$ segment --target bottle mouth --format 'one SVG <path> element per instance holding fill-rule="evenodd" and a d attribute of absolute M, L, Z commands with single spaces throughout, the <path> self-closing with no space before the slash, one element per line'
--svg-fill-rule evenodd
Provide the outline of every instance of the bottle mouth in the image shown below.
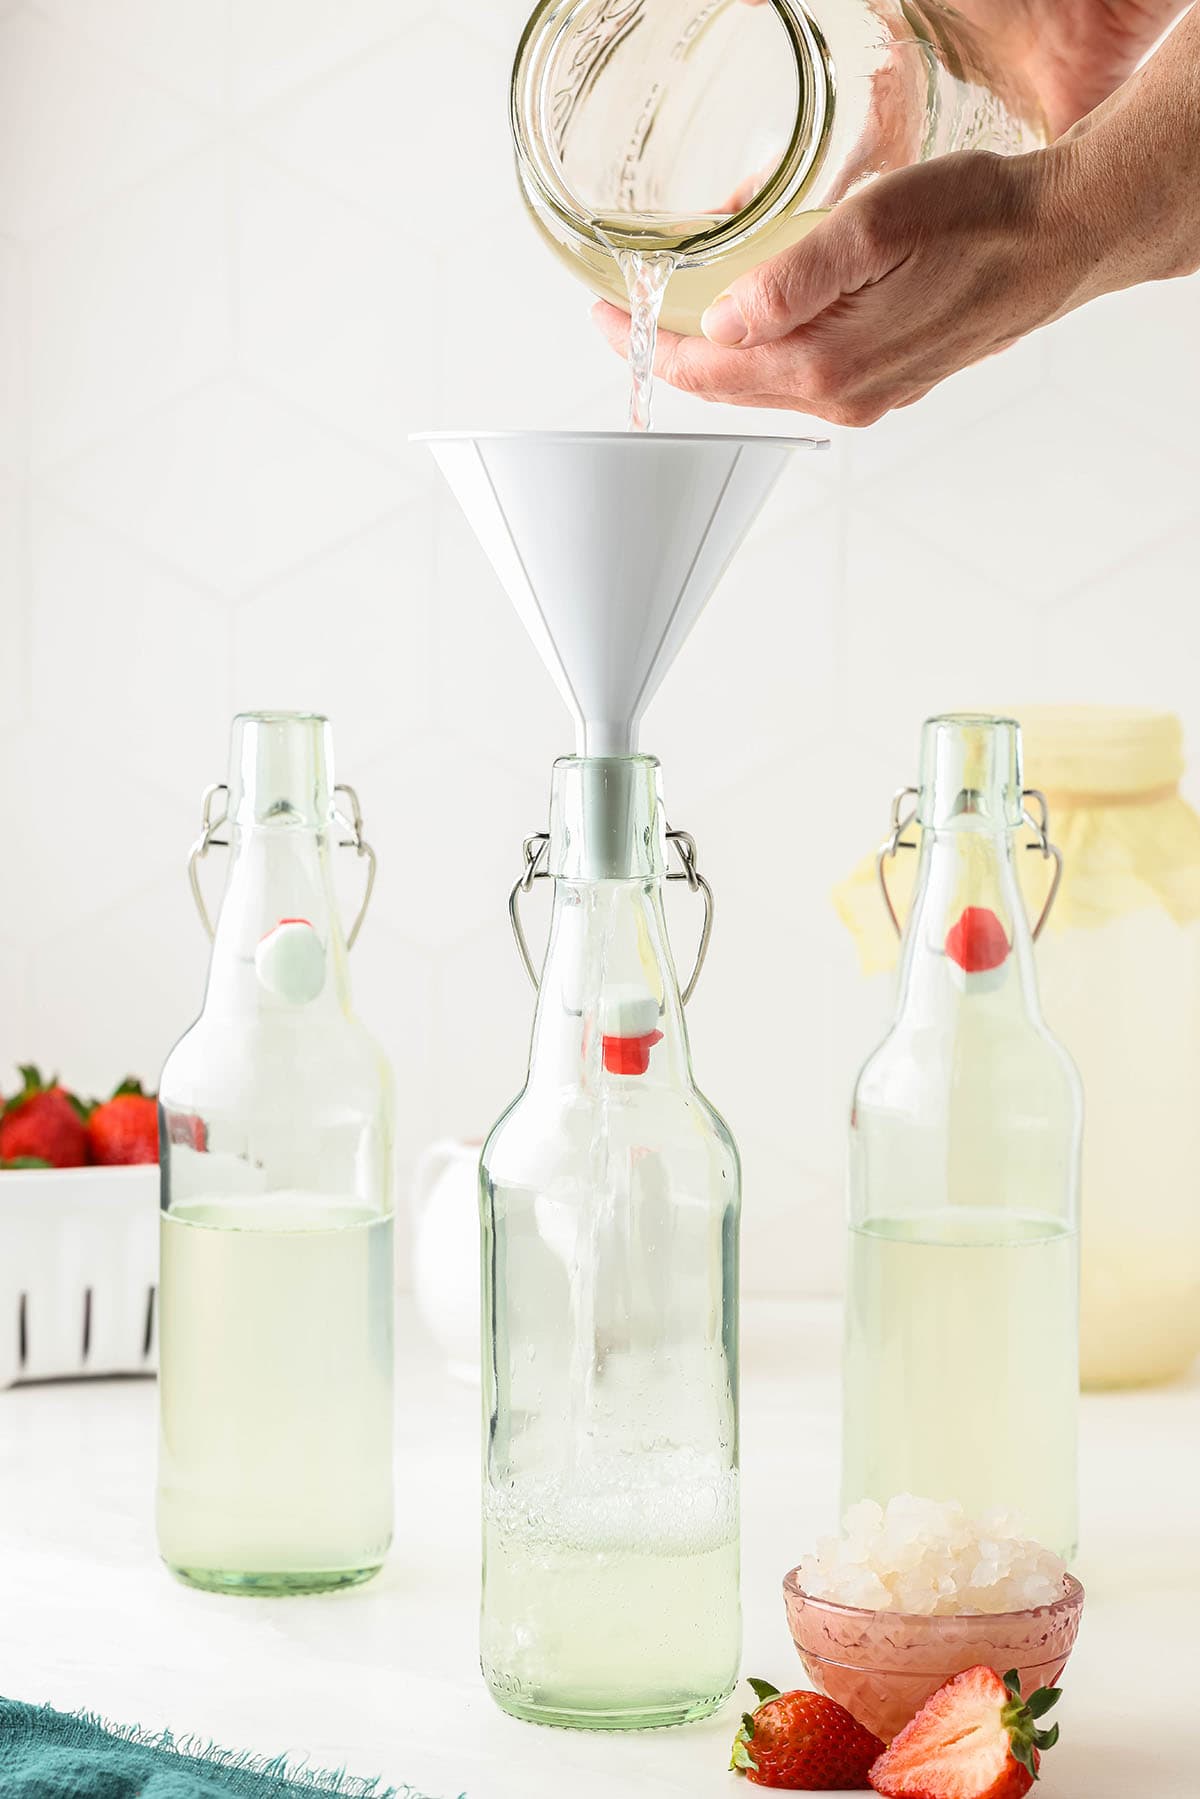
<path fill-rule="evenodd" d="M 627 9 L 616 19 L 594 0 L 564 6 L 561 0 L 541 0 L 518 45 L 511 86 L 510 121 L 520 177 L 531 204 L 553 221 L 559 235 L 578 246 L 610 253 L 641 248 L 671 251 L 683 268 L 735 247 L 762 224 L 795 209 L 816 179 L 828 142 L 833 120 L 834 70 L 828 44 L 802 0 L 768 0 L 788 46 L 797 85 L 796 117 L 787 147 L 774 168 L 740 206 L 734 195 L 728 212 L 657 213 L 658 223 L 637 228 L 637 219 L 653 220 L 657 209 L 637 205 L 636 180 L 647 145 L 654 143 L 670 84 L 647 71 L 647 99 L 633 120 L 624 155 L 620 158 L 619 191 L 606 196 L 580 194 L 565 174 L 564 155 L 571 129 L 615 49 L 636 31 L 644 16 L 642 6 Z M 684 64 L 725 9 L 715 9 L 690 23 L 678 40 L 673 61 Z M 666 241 L 663 221 L 679 217 L 679 242 Z"/>
<path fill-rule="evenodd" d="M 1149 803 L 1174 797 L 1186 767 L 1182 722 L 1173 714 L 1132 708 L 1032 706 L 1021 711 L 1025 743 L 1025 763 L 1032 784 L 1047 794 L 1052 806 L 1087 808 Z"/>
<path fill-rule="evenodd" d="M 922 733 L 921 768 L 916 816 L 922 828 L 948 832 L 976 831 L 997 832 L 1019 828 L 1025 821 L 1020 723 L 1010 717 L 957 712 L 928 719 Z"/>
<path fill-rule="evenodd" d="M 277 711 L 257 711 L 238 714 L 232 725 L 229 810 L 234 826 L 323 827 L 331 816 L 333 787 L 331 730 L 328 720 L 320 714 Z"/>
<path fill-rule="evenodd" d="M 624 881 L 643 882 L 666 874 L 666 830 L 659 762 L 653 757 L 633 755 L 622 757 L 571 757 L 558 760 L 553 769 L 548 865 L 552 878 L 569 882 Z"/>

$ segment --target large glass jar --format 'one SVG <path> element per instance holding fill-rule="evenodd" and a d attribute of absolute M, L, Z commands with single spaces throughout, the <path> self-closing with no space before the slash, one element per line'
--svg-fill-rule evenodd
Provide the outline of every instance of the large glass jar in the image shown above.
<path fill-rule="evenodd" d="M 1029 820 L 1022 783 L 1019 728 L 1010 720 L 966 716 L 933 719 L 925 727 L 915 811 L 895 824 L 894 849 L 914 822 L 921 837 L 915 897 L 904 931 L 895 1022 L 859 1077 L 850 1121 L 849 1260 L 844 1377 L 843 1504 L 907 1494 L 960 1503 L 976 1518 L 998 1509 L 1018 1516 L 1037 1539 L 1069 1558 L 1077 1539 L 1078 1219 L 1082 1099 L 1077 1072 L 1041 1017 L 1029 927 L 1013 854 Z"/>
<path fill-rule="evenodd" d="M 541 234 L 564 263 L 598 294 L 625 306 L 626 288 L 613 249 L 678 252 L 681 261 L 668 290 L 662 321 L 671 330 L 697 334 L 704 310 L 737 276 L 796 243 L 838 202 L 881 173 L 959 149 L 1017 153 L 1045 142 L 1039 104 L 1015 76 L 1001 72 L 989 41 L 948 7 L 931 0 L 780 0 L 750 7 L 741 0 L 542 0 L 523 35 L 512 80 L 512 124 L 524 197 Z"/>
<path fill-rule="evenodd" d="M 201 1016 L 170 1054 L 160 1083 L 162 1180 L 158 1538 L 163 1559 L 189 1584 L 220 1591 L 294 1594 L 353 1584 L 378 1571 L 391 1542 L 393 1511 L 393 1136 L 390 1074 L 381 1054 L 351 1010 L 347 954 L 334 891 L 330 848 L 349 838 L 367 855 L 351 790 L 352 822 L 336 810 L 328 723 L 319 717 L 255 713 L 235 720 L 229 786 L 212 793 L 198 855 L 223 841 L 232 850 Z"/>
<path fill-rule="evenodd" d="M 1048 793 L 1065 859 L 1063 891 L 1039 950 L 1039 977 L 1048 1008 L 1079 1063 L 1087 1098 L 1083 1169 L 1084 1215 L 1080 1362 L 1085 1386 L 1108 1387 L 1158 1382 L 1184 1373 L 1200 1348 L 1200 820 L 1178 791 L 1184 767 L 1182 727 L 1175 717 L 1109 709 L 1027 709 L 1022 714 L 1030 779 Z"/>
<path fill-rule="evenodd" d="M 667 845 L 656 762 L 636 757 L 568 759 L 556 764 L 550 837 L 534 849 L 556 883 L 551 938 L 543 969 L 527 1087 L 490 1135 L 482 1160 L 485 1457 L 482 1663 L 499 1705 L 527 1721 L 620 1730 L 679 1723 L 716 1710 L 737 1681 L 740 1651 L 737 1363 L 739 1159 L 726 1125 L 697 1090 L 662 907 Z"/>

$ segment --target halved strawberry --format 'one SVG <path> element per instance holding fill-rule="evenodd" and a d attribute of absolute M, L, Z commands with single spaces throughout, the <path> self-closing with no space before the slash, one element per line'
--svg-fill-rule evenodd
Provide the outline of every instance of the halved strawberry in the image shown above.
<path fill-rule="evenodd" d="M 1059 1689 L 1040 1688 L 1023 1702 L 1018 1672 L 1012 1670 L 1002 1679 L 993 1669 L 980 1665 L 963 1672 L 939 1689 L 871 1767 L 870 1784 L 886 1799 L 1022 1799 L 1037 1778 L 1041 1754 L 1058 1742 L 1058 1725 L 1045 1732 L 1036 1723 L 1059 1700 Z"/>
<path fill-rule="evenodd" d="M 880 1741 L 859 1725 L 848 1711 L 823 1695 L 801 1689 L 782 1695 L 766 1681 L 749 1681 L 761 1703 L 753 1714 L 746 1713 L 734 1743 L 731 1767 L 757 1785 L 803 1791 L 842 1791 L 866 1789 L 870 1766 L 882 1748 Z"/>

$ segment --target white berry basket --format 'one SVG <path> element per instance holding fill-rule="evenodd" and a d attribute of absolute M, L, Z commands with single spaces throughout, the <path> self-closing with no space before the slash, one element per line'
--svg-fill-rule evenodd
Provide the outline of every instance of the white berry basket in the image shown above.
<path fill-rule="evenodd" d="M 157 1361 L 158 1222 L 161 1183 L 158 1166 L 0 1171 L 0 1391 L 23 1381 L 154 1373 Z"/>

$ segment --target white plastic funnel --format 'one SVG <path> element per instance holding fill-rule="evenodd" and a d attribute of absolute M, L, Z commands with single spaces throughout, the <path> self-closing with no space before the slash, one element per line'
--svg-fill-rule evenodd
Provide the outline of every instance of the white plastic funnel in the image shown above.
<path fill-rule="evenodd" d="M 577 753 L 594 758 L 636 753 L 641 717 L 795 448 L 827 448 L 818 440 L 616 433 L 489 433 L 474 435 L 441 434 L 425 438 L 577 722 Z"/>

